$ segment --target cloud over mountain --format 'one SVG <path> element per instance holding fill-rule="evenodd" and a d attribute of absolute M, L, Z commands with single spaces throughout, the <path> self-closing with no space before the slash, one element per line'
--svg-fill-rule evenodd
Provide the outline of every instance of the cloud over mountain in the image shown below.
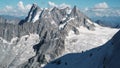
<path fill-rule="evenodd" d="M 70 5 L 63 3 L 59 5 L 58 5 L 53 2 L 49 1 L 48 3 L 49 7 L 56 7 L 61 8 L 68 7 L 72 7 Z"/>
<path fill-rule="evenodd" d="M 94 8 L 99 9 L 104 9 L 109 8 L 108 4 L 106 2 L 102 2 L 102 3 L 95 4 Z"/>
<path fill-rule="evenodd" d="M 104 2 L 101 2 L 94 4 L 93 5 L 91 8 L 89 7 L 82 10 L 80 11 L 84 11 L 82 12 L 86 13 L 86 15 L 90 16 L 88 15 L 97 16 L 120 16 L 120 8 L 112 8 L 111 5 L 110 7 L 108 3 L 103 1 Z M 26 16 L 31 7 L 31 4 L 27 3 L 29 4 L 25 4 L 23 1 L 19 1 L 16 5 L 16 6 L 7 5 L 4 7 L 2 7 L 4 8 L 0 10 L 0 15 L 5 15 L 20 16 Z M 60 3 L 49 1 L 46 3 L 46 6 L 49 6 L 47 8 L 51 7 L 49 8 L 54 7 L 61 8 L 68 7 L 72 7 L 74 6 L 70 4 L 70 5 L 67 3 Z"/>
<path fill-rule="evenodd" d="M 108 16 L 106 17 L 113 16 L 120 16 L 120 8 L 115 8 L 114 6 L 114 8 L 109 6 L 106 2 L 103 2 L 95 4 L 92 8 L 86 8 L 83 10 L 85 14 L 86 13 L 88 16 L 101 16 L 99 17 Z"/>
<path fill-rule="evenodd" d="M 27 14 L 32 5 L 31 4 L 23 5 L 25 4 L 21 1 L 19 1 L 16 5 L 18 6 L 14 7 L 10 5 L 6 5 L 3 9 L 4 10 L 0 10 L 1 15 L 2 14 L 16 16 L 23 16 Z"/>

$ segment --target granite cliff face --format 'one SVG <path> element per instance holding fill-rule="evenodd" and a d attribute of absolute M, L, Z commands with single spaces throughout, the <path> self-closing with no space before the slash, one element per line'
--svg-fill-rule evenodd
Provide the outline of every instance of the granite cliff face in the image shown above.
<path fill-rule="evenodd" d="M 2 23 L 0 23 L 0 40 L 1 46 L 0 48 L 4 50 L 1 51 L 0 63 L 0 67 L 11 68 L 18 68 L 16 67 L 23 68 L 35 68 L 40 67 L 44 64 L 46 64 L 52 60 L 62 55 L 65 50 L 65 40 L 66 36 L 68 36 L 69 31 L 73 31 L 76 35 L 80 34 L 79 30 L 78 29 L 79 27 L 83 27 L 91 31 L 94 30 L 95 26 L 91 20 L 81 12 L 80 11 L 76 6 L 71 10 L 69 7 L 66 7 L 62 9 L 57 8 L 57 7 L 45 9 L 42 9 L 35 4 L 33 4 L 29 13 L 28 12 L 28 16 L 18 24 L 12 24 L 3 22 L 1 19 Z M 6 59 L 7 58 L 9 59 Z"/>
<path fill-rule="evenodd" d="M 37 24 L 37 28 L 35 29 L 34 30 L 34 31 L 37 30 L 35 33 L 39 34 L 40 38 L 40 42 L 32 48 L 34 48 L 36 52 L 36 55 L 33 57 L 29 59 L 29 61 L 22 65 L 20 65 L 20 67 L 23 66 L 21 67 L 35 68 L 41 66 L 42 64 L 46 64 L 52 60 L 59 56 L 61 56 L 65 49 L 65 37 L 69 34 L 67 33 L 71 30 L 74 31 L 75 34 L 79 34 L 79 32 L 77 28 L 78 27 L 82 26 L 90 30 L 94 30 L 94 26 L 95 27 L 93 23 L 91 23 L 90 19 L 86 16 L 80 12 L 76 6 L 73 8 L 69 14 L 68 14 L 67 10 L 69 10 L 70 12 L 70 9 L 60 9 L 56 7 L 55 7 L 51 9 L 46 9 L 40 10 L 38 11 L 39 8 L 34 9 L 32 8 L 36 5 L 32 5 L 34 6 L 32 7 L 29 13 L 34 13 L 35 13 L 35 14 L 34 18 L 32 18 L 30 22 L 28 22 L 30 17 L 33 17 L 29 14 L 28 17 L 24 20 L 27 22 L 23 23 L 23 25 L 27 23 Z"/>

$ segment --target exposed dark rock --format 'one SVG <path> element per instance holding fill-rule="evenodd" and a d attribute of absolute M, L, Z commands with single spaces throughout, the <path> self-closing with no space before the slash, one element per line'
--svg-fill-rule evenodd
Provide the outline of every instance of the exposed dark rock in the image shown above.
<path fill-rule="evenodd" d="M 40 42 L 36 45 L 33 46 L 33 48 L 36 53 L 36 55 L 32 57 L 26 62 L 17 67 L 20 68 L 36 68 L 41 66 L 41 64 L 46 64 L 52 60 L 59 56 L 64 52 L 65 48 L 65 38 L 70 30 L 74 31 L 75 34 L 79 34 L 77 27 L 84 26 L 84 27 L 90 29 L 88 30 L 92 30 L 94 29 L 94 25 L 88 21 L 86 20 L 88 20 L 92 21 L 90 19 L 78 10 L 79 9 L 75 6 L 72 10 L 70 14 L 67 14 L 67 10 L 69 9 L 60 9 L 55 7 L 51 10 L 49 9 L 45 9 L 41 10 L 36 4 L 33 4 L 29 13 L 25 20 L 20 20 L 22 21 L 18 24 L 14 24 L 4 23 L 5 21 L 6 20 L 2 19 L 2 23 L 0 23 L 0 37 L 1 37 L 9 41 L 11 41 L 12 38 L 17 37 L 19 38 L 25 35 L 28 35 L 32 33 L 35 33 L 39 35 Z M 34 19 L 37 14 L 38 14 L 39 19 Z M 60 64 L 61 63 L 60 61 L 56 64 Z M 63 24 L 63 27 L 59 27 L 62 26 Z M 64 64 L 67 65 L 67 63 Z M 65 18 L 64 20 L 62 19 Z"/>

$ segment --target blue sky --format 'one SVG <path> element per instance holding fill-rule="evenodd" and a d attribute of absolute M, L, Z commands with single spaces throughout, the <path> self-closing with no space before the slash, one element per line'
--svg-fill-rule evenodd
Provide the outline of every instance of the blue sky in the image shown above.
<path fill-rule="evenodd" d="M 0 8 L 3 8 L 7 5 L 16 6 L 16 4 L 20 1 L 22 1 L 25 5 L 29 4 L 36 3 L 41 7 L 43 8 L 48 7 L 48 2 L 50 1 L 55 3 L 59 5 L 60 4 L 64 3 L 74 6 L 72 5 L 76 5 L 80 8 L 84 8 L 88 7 L 92 8 L 95 4 L 103 2 L 105 2 L 111 7 L 120 7 L 120 0 L 1 0 L 0 3 Z"/>
<path fill-rule="evenodd" d="M 20 16 L 27 14 L 30 8 L 33 3 L 37 3 L 41 8 L 46 8 L 52 5 L 53 6 L 55 5 L 60 6 L 61 4 L 68 5 L 72 7 L 75 5 L 79 8 L 81 9 L 85 9 L 88 8 L 86 9 L 91 8 L 118 8 L 119 10 L 120 6 L 120 0 L 0 0 L 0 14 L 4 14 L 8 15 L 9 14 L 19 16 L 17 13 L 17 12 L 21 12 L 21 15 Z M 118 12 L 120 15 L 119 11 Z M 13 10 L 15 11 L 12 11 Z"/>

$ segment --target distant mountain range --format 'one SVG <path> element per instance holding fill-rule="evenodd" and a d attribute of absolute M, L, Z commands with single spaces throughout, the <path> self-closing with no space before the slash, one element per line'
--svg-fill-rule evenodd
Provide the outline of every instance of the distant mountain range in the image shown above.
<path fill-rule="evenodd" d="M 40 7 L 35 4 L 33 4 L 28 14 L 28 16 L 21 20 L 21 18 L 14 17 L 8 16 L 4 16 L 0 17 L 0 68 L 42 68 L 47 67 L 52 68 L 74 68 L 75 64 L 79 68 L 79 67 L 88 68 L 106 68 L 106 66 L 108 66 L 115 67 L 114 62 L 114 60 L 118 60 L 115 58 L 117 55 L 115 52 L 117 51 L 112 51 L 112 49 L 118 50 L 117 54 L 118 52 L 119 54 L 119 37 L 119 32 L 115 35 L 110 43 L 110 46 L 108 42 L 105 46 L 102 46 L 96 50 L 91 51 L 84 56 L 86 57 L 76 56 L 75 54 L 73 57 L 69 56 L 68 56 L 68 60 L 66 59 L 54 61 L 56 59 L 64 55 L 71 53 L 80 53 L 86 51 L 104 44 L 106 42 L 111 39 L 111 38 L 118 30 L 118 29 L 106 27 L 103 27 L 93 22 L 90 18 L 85 15 L 75 6 L 72 8 L 66 7 L 62 8 L 62 9 L 57 7 L 41 9 Z M 54 67 L 49 67 L 49 63 L 52 61 Z M 80 58 L 82 61 L 80 62 L 75 60 L 79 60 Z M 70 58 L 74 58 L 74 56 L 75 56 L 75 59 L 69 59 Z M 62 67 L 57 65 L 61 65 L 62 62 Z M 83 61 L 84 58 L 87 61 Z M 108 61 L 112 61 L 109 64 Z M 118 63 L 117 67 L 120 67 Z M 93 57 L 94 58 L 89 59 L 91 57 Z M 89 65 L 87 67 L 86 63 L 87 64 Z M 73 60 L 73 64 L 71 64 L 72 62 Z M 69 66 L 65 67 L 65 65 Z M 113 58 L 110 57 L 113 56 Z M 94 60 L 94 62 L 91 61 Z M 94 57 L 93 56 L 95 53 Z M 120 61 L 119 59 L 118 62 Z M 97 65 L 94 64 L 96 63 Z M 83 64 L 84 66 L 81 65 Z"/>
<path fill-rule="evenodd" d="M 21 17 L 18 17 L 7 15 L 0 15 L 0 23 L 3 23 L 3 21 L 6 21 L 6 23 L 10 23 L 17 24 L 23 19 L 25 18 Z"/>
<path fill-rule="evenodd" d="M 120 28 L 120 16 L 111 16 L 105 17 L 107 16 L 103 17 L 98 16 L 94 17 L 91 17 L 92 20 L 99 24 L 103 26 L 115 28 Z"/>
<path fill-rule="evenodd" d="M 98 24 L 105 27 L 118 28 L 120 28 L 120 17 L 118 16 L 107 16 L 109 17 L 104 16 L 104 17 L 97 16 L 95 17 L 90 17 L 92 21 L 93 21 Z M 10 21 L 19 21 L 25 18 L 25 16 L 20 17 L 16 17 L 7 15 L 0 15 L 0 17 L 1 17 Z"/>
<path fill-rule="evenodd" d="M 24 19 L 24 16 L 19 17 L 7 15 L 0 15 L 0 17 L 2 17 L 9 20 L 17 20 L 15 19 L 19 20 Z"/>

